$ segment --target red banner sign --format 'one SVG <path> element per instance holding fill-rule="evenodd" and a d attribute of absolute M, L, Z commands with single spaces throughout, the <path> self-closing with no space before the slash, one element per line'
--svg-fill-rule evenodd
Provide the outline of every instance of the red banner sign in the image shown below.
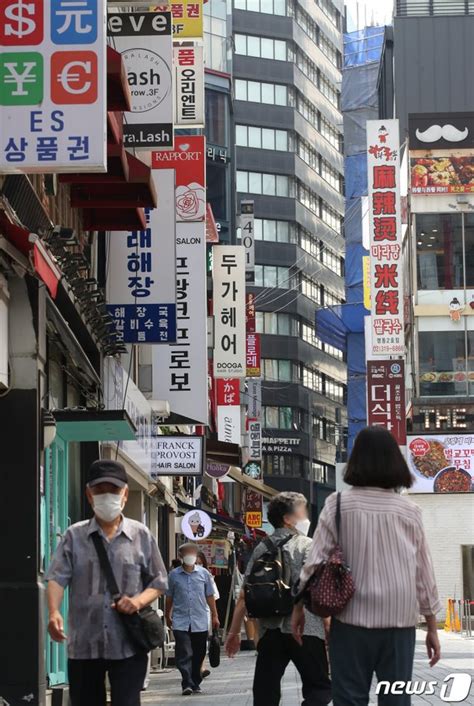
<path fill-rule="evenodd" d="M 204 221 L 206 211 L 205 150 L 205 138 L 201 136 L 175 135 L 174 150 L 170 151 L 156 151 L 152 153 L 152 169 L 174 169 L 176 174 L 176 217 L 178 222 Z"/>
<path fill-rule="evenodd" d="M 246 354 L 246 377 L 261 377 L 261 358 L 260 335 L 255 333 L 248 333 L 246 339 L 247 343 Z"/>
<path fill-rule="evenodd" d="M 256 333 L 256 315 L 255 294 L 248 292 L 246 294 L 246 329 L 247 333 Z"/>
<path fill-rule="evenodd" d="M 216 388 L 217 406 L 229 406 L 240 405 L 240 380 L 238 379 L 225 378 L 219 379 L 220 378 L 214 380 Z"/>
<path fill-rule="evenodd" d="M 400 360 L 368 360 L 367 365 L 367 380 L 368 400 L 367 409 L 369 426 L 381 426 L 389 430 L 397 440 L 398 444 L 402 446 L 406 445 L 405 385 L 405 374 L 404 361 Z"/>

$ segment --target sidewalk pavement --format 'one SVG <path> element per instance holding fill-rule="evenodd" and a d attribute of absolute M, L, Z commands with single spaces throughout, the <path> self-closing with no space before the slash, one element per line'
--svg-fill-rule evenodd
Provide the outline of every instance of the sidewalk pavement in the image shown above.
<path fill-rule="evenodd" d="M 203 694 L 190 697 L 182 697 L 180 691 L 180 675 L 176 669 L 168 669 L 153 675 L 149 689 L 142 694 L 142 706 L 159 706 L 167 704 L 175 706 L 190 703 L 196 706 L 252 706 L 252 682 L 255 663 L 255 652 L 241 652 L 234 660 L 223 658 L 219 667 L 202 684 Z M 442 684 L 444 678 L 454 672 L 466 672 L 472 674 L 474 651 L 474 639 L 468 640 L 457 635 L 440 631 L 440 637 L 442 648 L 442 661 L 432 669 L 428 665 L 424 642 L 425 635 L 424 631 L 418 631 L 415 658 L 413 680 L 437 681 Z M 299 706 L 302 701 L 300 677 L 291 664 L 287 670 L 283 681 L 281 706 Z M 438 695 L 412 697 L 412 706 L 440 706 L 449 702 L 442 701 Z M 474 685 L 472 685 L 470 698 L 463 703 L 467 704 L 474 703 Z M 377 699 L 374 693 L 369 704 L 377 704 Z"/>

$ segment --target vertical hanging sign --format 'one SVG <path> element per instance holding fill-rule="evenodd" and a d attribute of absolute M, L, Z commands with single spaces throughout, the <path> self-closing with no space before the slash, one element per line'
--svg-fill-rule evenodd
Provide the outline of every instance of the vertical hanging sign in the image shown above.
<path fill-rule="evenodd" d="M 241 441 L 241 425 L 240 402 L 240 379 L 219 379 L 215 380 L 216 388 L 217 416 L 217 422 L 218 440 L 221 441 L 240 445 Z"/>
<path fill-rule="evenodd" d="M 3 0 L 0 7 L 0 44 L 2 48 L 0 59 L 0 173 L 19 172 L 106 172 L 106 67 L 105 0 L 66 1 L 60 0 Z"/>
<path fill-rule="evenodd" d="M 202 126 L 204 122 L 204 62 L 202 45 L 181 45 L 175 44 L 173 50 L 174 71 L 175 79 L 175 105 L 174 122 L 176 127 Z"/>
<path fill-rule="evenodd" d="M 183 222 L 204 221 L 206 212 L 205 150 L 205 138 L 201 136 L 177 135 L 174 144 L 174 149 L 170 151 L 157 151 L 152 153 L 152 169 L 176 169 L 176 216 L 177 222 Z"/>
<path fill-rule="evenodd" d="M 254 200 L 242 200 L 241 205 L 240 227 L 241 229 L 241 242 L 245 249 L 245 264 L 246 282 L 250 283 L 254 283 L 255 261 L 255 243 L 254 220 Z"/>
<path fill-rule="evenodd" d="M 372 356 L 401 355 L 405 354 L 404 329 L 401 215 L 400 188 L 400 157 L 399 126 L 398 119 L 385 121 L 367 121 L 368 200 L 369 204 L 370 251 L 371 322 Z"/>
<path fill-rule="evenodd" d="M 243 246 L 214 246 L 213 251 L 214 316 L 215 339 L 214 344 L 214 378 L 232 377 L 241 378 L 246 376 L 246 343 L 245 320 L 245 254 Z"/>

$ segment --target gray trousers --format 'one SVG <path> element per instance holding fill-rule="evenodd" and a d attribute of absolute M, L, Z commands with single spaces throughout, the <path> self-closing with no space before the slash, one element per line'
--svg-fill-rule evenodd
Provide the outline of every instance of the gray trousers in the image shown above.
<path fill-rule="evenodd" d="M 334 706 L 366 706 L 369 702 L 369 694 L 374 672 L 379 681 L 410 681 L 412 677 L 415 643 L 415 628 L 374 628 L 370 629 L 346 624 L 332 619 L 329 646 L 333 699 Z M 397 695 L 380 693 L 378 697 L 378 704 L 382 706 L 410 706 L 411 700 L 409 695 Z"/>

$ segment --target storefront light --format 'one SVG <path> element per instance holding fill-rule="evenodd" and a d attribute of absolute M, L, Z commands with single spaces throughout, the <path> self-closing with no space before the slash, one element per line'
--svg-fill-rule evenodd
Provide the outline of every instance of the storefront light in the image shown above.
<path fill-rule="evenodd" d="M 48 448 L 54 442 L 56 435 L 57 431 L 56 422 L 54 417 L 50 411 L 43 409 L 42 412 L 43 445 L 43 449 Z"/>

